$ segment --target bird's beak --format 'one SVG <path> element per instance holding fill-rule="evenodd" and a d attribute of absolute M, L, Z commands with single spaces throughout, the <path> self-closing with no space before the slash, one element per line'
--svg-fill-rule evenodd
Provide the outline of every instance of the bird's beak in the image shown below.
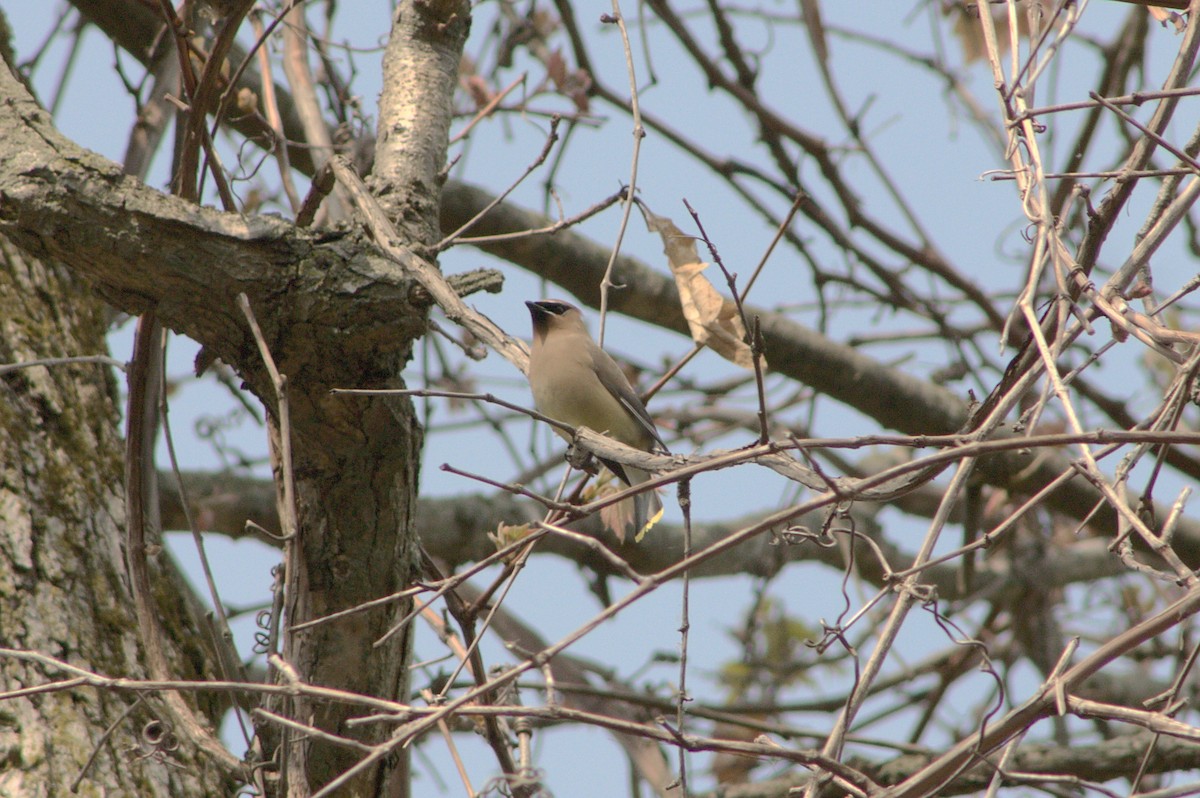
<path fill-rule="evenodd" d="M 534 301 L 526 301 L 525 304 L 529 310 L 533 319 L 536 321 L 545 319 L 551 315 L 541 304 L 540 302 Z"/>

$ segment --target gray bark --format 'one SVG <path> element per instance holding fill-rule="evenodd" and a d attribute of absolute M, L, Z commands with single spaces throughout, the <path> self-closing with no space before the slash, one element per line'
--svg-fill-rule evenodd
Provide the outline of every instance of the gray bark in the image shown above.
<path fill-rule="evenodd" d="M 124 513 L 120 433 L 116 386 L 106 365 L 84 363 L 24 368 L 0 375 L 0 646 L 45 654 L 104 675 L 146 679 L 124 568 Z M 194 796 L 227 794 L 233 785 L 215 764 L 187 745 L 158 755 L 141 735 L 146 724 L 170 717 L 160 700 L 151 697 L 139 703 L 131 694 L 80 687 L 6 699 L 0 709 L 0 795 L 15 798 L 66 795 L 77 779 L 82 795 Z M 37 261 L 0 239 L 0 364 L 105 352 L 105 310 L 87 284 L 62 264 Z M 162 642 L 180 679 L 210 678 L 215 675 L 200 641 L 209 637 L 198 625 L 181 580 L 162 562 L 156 603 L 170 634 Z M 69 677 L 53 665 L 0 655 L 0 692 L 49 685 Z M 211 719 L 219 714 L 221 704 L 209 702 L 198 705 Z"/>

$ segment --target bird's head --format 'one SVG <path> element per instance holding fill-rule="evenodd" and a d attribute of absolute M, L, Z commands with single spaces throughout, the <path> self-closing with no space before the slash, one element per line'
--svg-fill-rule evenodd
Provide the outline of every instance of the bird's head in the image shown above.
<path fill-rule="evenodd" d="M 586 329 L 581 311 L 576 306 L 559 299 L 538 300 L 525 302 L 530 311 L 535 338 L 542 338 L 552 330 Z"/>

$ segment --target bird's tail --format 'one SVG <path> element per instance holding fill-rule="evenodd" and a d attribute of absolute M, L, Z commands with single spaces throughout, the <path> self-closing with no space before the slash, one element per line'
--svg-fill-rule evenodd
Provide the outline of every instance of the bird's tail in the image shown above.
<path fill-rule="evenodd" d="M 663 514 L 663 505 L 656 490 L 649 490 L 601 510 L 601 520 L 617 537 L 622 544 L 628 535 L 632 535 L 635 542 L 639 542 L 649 529 L 659 521 Z M 650 479 L 649 473 L 625 465 L 623 471 L 632 486 L 640 485 Z"/>

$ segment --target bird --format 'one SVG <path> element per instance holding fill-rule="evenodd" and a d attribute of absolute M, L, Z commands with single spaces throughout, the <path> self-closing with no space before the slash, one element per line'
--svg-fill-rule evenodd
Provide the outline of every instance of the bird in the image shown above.
<path fill-rule="evenodd" d="M 575 427 L 584 426 L 603 433 L 628 446 L 649 452 L 667 450 L 650 415 L 618 365 L 591 337 L 580 309 L 558 298 L 526 302 L 532 318 L 533 337 L 528 372 L 535 408 L 544 415 Z M 622 543 L 631 528 L 637 540 L 662 517 L 662 503 L 655 491 L 649 490 L 620 503 L 610 526 Z M 628 485 L 637 486 L 651 477 L 641 469 L 600 459 L 607 468 Z M 554 431 L 570 443 L 570 435 L 556 427 Z"/>

